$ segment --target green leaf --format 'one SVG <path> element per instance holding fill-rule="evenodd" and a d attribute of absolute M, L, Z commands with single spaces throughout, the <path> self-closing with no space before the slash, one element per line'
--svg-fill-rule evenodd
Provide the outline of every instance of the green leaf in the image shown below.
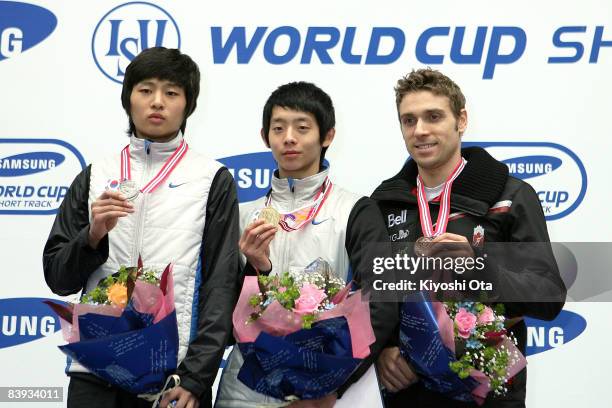
<path fill-rule="evenodd" d="M 140 278 L 142 280 L 150 284 L 157 285 L 159 285 L 160 281 L 160 280 L 156 275 L 154 271 L 149 270 L 145 271 L 144 271 Z"/>
<path fill-rule="evenodd" d="M 505 308 L 504 304 L 500 303 L 499 303 L 495 305 L 495 311 L 496 315 L 500 316 L 505 315 Z"/>
<path fill-rule="evenodd" d="M 280 286 L 282 286 L 288 288 L 293 287 L 295 283 L 293 277 L 289 274 L 290 273 L 284 272 L 281 277 L 280 280 Z"/>
<path fill-rule="evenodd" d="M 336 295 L 340 290 L 338 287 L 332 287 L 327 290 L 327 293 L 330 298 Z"/>
<path fill-rule="evenodd" d="M 489 346 L 485 348 L 483 353 L 485 360 L 490 360 L 494 357 L 496 350 L 496 349 L 490 346 Z"/>
<path fill-rule="evenodd" d="M 312 325 L 314 322 L 316 318 L 317 317 L 313 314 L 304 314 L 306 315 L 302 315 L 302 328 L 305 329 L 311 329 Z"/>
<path fill-rule="evenodd" d="M 260 303 L 261 301 L 261 297 L 258 295 L 254 295 L 249 298 L 249 305 L 253 307 L 257 307 Z"/>

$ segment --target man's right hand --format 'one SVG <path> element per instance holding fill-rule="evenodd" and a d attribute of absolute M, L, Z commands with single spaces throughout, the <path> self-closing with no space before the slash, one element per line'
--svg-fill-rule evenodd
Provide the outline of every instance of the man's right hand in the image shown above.
<path fill-rule="evenodd" d="M 408 387 L 418 381 L 418 378 L 406 360 L 401 355 L 398 347 L 390 347 L 383 349 L 376 363 L 382 385 L 390 392 L 397 392 Z"/>
<path fill-rule="evenodd" d="M 117 224 L 119 218 L 124 217 L 134 212 L 134 205 L 129 201 L 120 193 L 116 191 L 105 191 L 92 203 L 91 208 L 92 219 L 89 230 L 89 245 L 95 249 L 98 247 L 99 243 Z"/>
<path fill-rule="evenodd" d="M 264 220 L 256 220 L 245 229 L 239 241 L 239 248 L 252 266 L 260 271 L 267 271 L 271 270 L 272 266 L 269 258 L 270 252 L 269 246 L 274 237 L 277 230 L 276 226 L 269 224 Z"/>

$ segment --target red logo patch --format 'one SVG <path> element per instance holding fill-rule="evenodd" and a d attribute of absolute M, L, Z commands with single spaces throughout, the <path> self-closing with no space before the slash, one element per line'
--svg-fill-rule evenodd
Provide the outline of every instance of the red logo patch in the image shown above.
<path fill-rule="evenodd" d="M 483 227 L 479 225 L 478 226 L 474 228 L 472 243 L 472 246 L 475 247 L 481 248 L 484 244 L 485 232 Z"/>

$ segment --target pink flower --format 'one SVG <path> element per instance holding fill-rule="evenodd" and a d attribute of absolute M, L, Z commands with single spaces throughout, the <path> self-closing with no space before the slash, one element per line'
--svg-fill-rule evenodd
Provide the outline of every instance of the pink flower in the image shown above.
<path fill-rule="evenodd" d="M 318 288 L 312 284 L 308 283 L 303 285 L 300 291 L 300 296 L 295 302 L 294 312 L 301 315 L 311 313 L 317 310 L 322 301 L 326 298 L 324 290 Z"/>
<path fill-rule="evenodd" d="M 466 339 L 470 337 L 470 333 L 474 328 L 478 317 L 461 307 L 455 317 L 455 324 L 457 327 L 459 336 Z"/>
<path fill-rule="evenodd" d="M 479 316 L 478 317 L 478 324 L 486 325 L 493 322 L 495 320 L 495 316 L 493 311 L 490 307 L 486 306 L 484 310 L 480 312 Z"/>

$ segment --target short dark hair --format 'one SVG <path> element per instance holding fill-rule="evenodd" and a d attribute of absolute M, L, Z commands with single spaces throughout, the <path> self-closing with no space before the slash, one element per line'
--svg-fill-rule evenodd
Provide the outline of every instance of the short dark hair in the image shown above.
<path fill-rule="evenodd" d="M 126 68 L 121 96 L 122 104 L 129 118 L 129 128 L 128 133 L 135 133 L 135 127 L 131 117 L 131 108 L 130 97 L 134 86 L 144 80 L 153 78 L 170 81 L 180 86 L 185 91 L 186 104 L 183 121 L 180 129 L 184 133 L 187 118 L 193 113 L 196 107 L 200 88 L 200 73 L 197 64 L 187 55 L 182 53 L 177 49 L 170 49 L 163 47 L 155 47 L 144 50 L 133 59 Z"/>
<path fill-rule="evenodd" d="M 430 68 L 414 70 L 407 75 L 398 80 L 395 88 L 396 102 L 396 106 L 398 110 L 404 96 L 409 93 L 421 91 L 429 91 L 435 95 L 448 97 L 451 110 L 456 119 L 458 119 L 462 109 L 465 108 L 466 99 L 460 88 L 455 82 L 445 75 L 438 71 Z"/>
<path fill-rule="evenodd" d="M 301 82 L 292 82 L 278 87 L 269 97 L 263 109 L 262 121 L 262 125 L 265 141 L 269 144 L 268 140 L 273 107 L 276 106 L 297 111 L 306 112 L 312 114 L 316 119 L 319 128 L 320 144 L 324 141 L 325 137 L 329 131 L 335 127 L 335 110 L 330 96 L 321 89 L 312 83 L 300 81 Z M 327 147 L 323 147 L 321 153 L 321 164 L 323 161 Z"/>

